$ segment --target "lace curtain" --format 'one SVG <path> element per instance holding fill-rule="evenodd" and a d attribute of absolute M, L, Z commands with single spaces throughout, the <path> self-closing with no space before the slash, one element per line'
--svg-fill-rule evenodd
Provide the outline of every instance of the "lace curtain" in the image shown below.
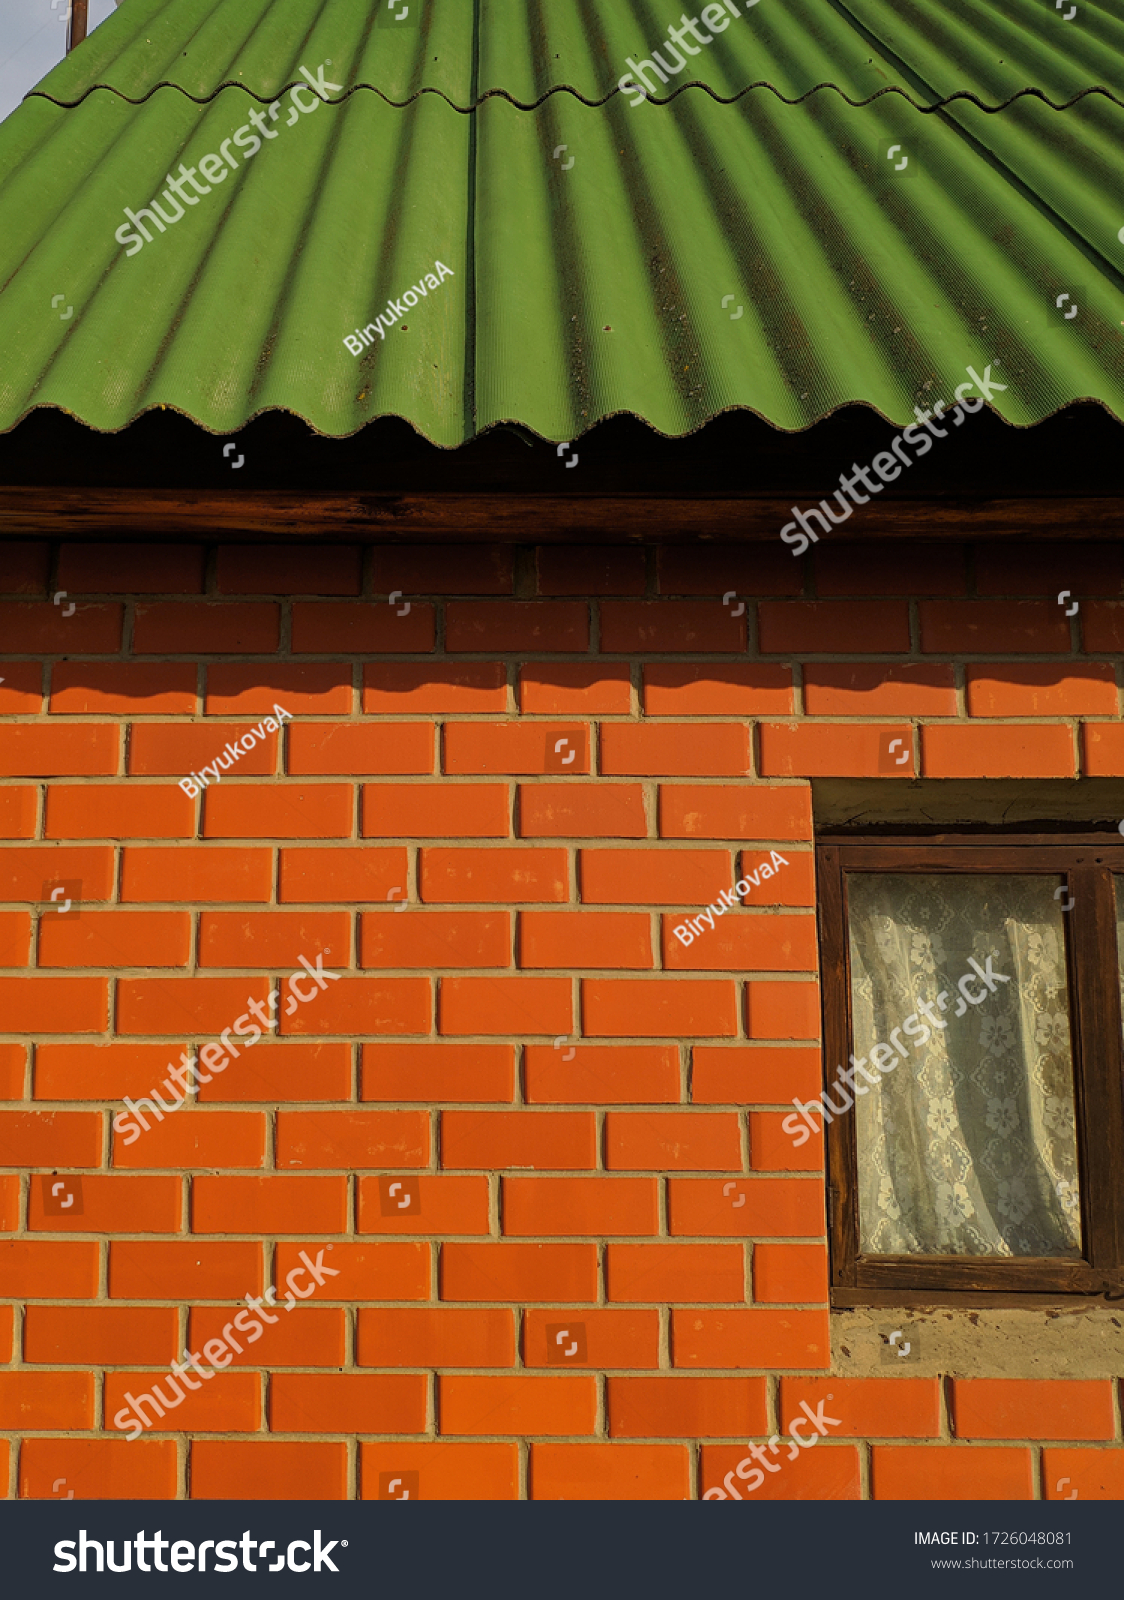
<path fill-rule="evenodd" d="M 907 1054 L 856 1102 L 861 1250 L 869 1254 L 921 1254 L 1074 1258 L 1081 1254 L 1074 1094 L 1066 981 L 1063 913 L 1053 892 L 1061 880 L 1044 875 L 848 874 L 854 1054 L 860 1060 L 929 1001 L 945 1026 Z M 957 981 L 968 974 L 973 995 L 984 986 L 967 962 L 970 956 L 985 968 L 990 955 L 993 972 L 1009 977 L 977 1005 L 961 1006 Z M 1118 899 L 1124 934 L 1124 902 Z"/>

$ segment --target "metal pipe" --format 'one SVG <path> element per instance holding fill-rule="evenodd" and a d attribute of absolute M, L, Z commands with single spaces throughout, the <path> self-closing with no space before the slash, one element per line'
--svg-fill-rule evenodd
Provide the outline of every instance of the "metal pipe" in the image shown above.
<path fill-rule="evenodd" d="M 70 21 L 68 30 L 67 53 L 83 42 L 87 35 L 87 24 L 88 0 L 71 0 Z"/>

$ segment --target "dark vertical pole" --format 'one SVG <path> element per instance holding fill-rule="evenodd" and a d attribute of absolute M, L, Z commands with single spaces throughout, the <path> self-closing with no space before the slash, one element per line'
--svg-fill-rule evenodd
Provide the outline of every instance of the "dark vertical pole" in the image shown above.
<path fill-rule="evenodd" d="M 87 33 L 87 18 L 88 0 L 71 0 L 71 8 L 67 47 L 68 53 L 85 40 Z"/>

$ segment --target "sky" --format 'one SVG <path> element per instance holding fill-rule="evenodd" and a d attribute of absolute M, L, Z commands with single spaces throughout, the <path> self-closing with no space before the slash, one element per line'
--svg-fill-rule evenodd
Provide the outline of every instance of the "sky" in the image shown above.
<path fill-rule="evenodd" d="M 67 0 L 58 0 L 53 9 L 51 0 L 0 0 L 0 119 L 7 117 L 34 86 L 65 55 Z M 114 0 L 89 0 L 89 32 L 111 14 L 114 8 Z"/>

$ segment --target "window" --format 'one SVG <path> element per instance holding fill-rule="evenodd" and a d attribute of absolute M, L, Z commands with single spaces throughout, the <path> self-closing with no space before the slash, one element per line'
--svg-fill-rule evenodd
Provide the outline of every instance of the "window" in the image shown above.
<path fill-rule="evenodd" d="M 833 1301 L 841 1305 L 989 1296 L 1124 1293 L 1124 1036 L 1120 1020 L 1124 977 L 1124 844 L 1117 837 L 1001 833 L 990 837 L 945 833 L 924 838 L 830 837 L 817 848 L 824 1015 L 825 1091 L 799 1114 L 826 1127 Z"/>

